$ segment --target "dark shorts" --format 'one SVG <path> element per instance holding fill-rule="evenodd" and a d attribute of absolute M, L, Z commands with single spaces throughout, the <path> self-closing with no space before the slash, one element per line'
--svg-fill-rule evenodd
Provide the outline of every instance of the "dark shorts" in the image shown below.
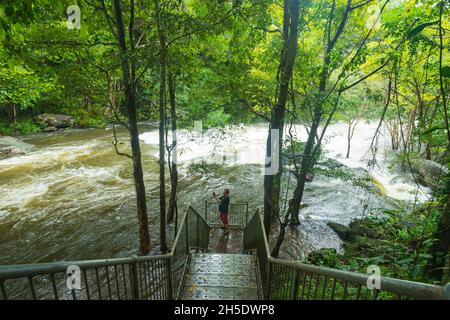
<path fill-rule="evenodd" d="M 224 224 L 228 224 L 228 213 L 221 212 L 220 214 L 220 218 L 223 223 Z"/>

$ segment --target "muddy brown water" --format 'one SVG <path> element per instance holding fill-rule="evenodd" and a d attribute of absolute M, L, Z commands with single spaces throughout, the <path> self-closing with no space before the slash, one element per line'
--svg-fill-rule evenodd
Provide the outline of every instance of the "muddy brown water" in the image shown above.
<path fill-rule="evenodd" d="M 26 137 L 24 141 L 35 146 L 35 150 L 25 155 L 0 161 L 0 264 L 13 264 L 122 257 L 137 254 L 138 243 L 137 222 L 131 164 L 127 158 L 116 155 L 111 143 L 113 132 L 109 129 L 87 129 L 62 131 Z M 305 201 L 309 206 L 301 211 L 302 225 L 288 232 L 281 257 L 296 259 L 315 249 L 326 247 L 340 249 L 341 243 L 335 233 L 326 225 L 327 221 L 346 223 L 366 213 L 365 204 L 369 203 L 373 208 L 384 207 L 386 200 L 378 195 L 368 195 L 347 183 L 324 177 L 317 177 L 306 187 Z M 213 191 L 219 192 L 225 187 L 231 189 L 232 202 L 248 202 L 251 214 L 262 205 L 263 192 L 263 177 L 260 166 L 252 161 L 218 164 L 209 167 L 207 174 L 201 170 L 188 170 L 188 161 L 180 164 L 180 176 L 178 201 L 180 213 L 190 205 L 202 212 L 205 199 L 210 197 Z M 158 145 L 151 141 L 157 134 L 157 129 L 150 125 L 140 125 L 140 131 L 143 135 L 142 152 L 152 245 L 156 252 L 158 246 L 159 196 Z M 253 154 L 257 147 L 263 151 L 267 131 L 266 127 L 255 125 L 234 131 L 233 141 L 234 155 Z M 213 235 L 211 245 L 231 251 L 238 250 L 240 236 L 233 237 L 225 243 L 218 233 Z M 128 151 L 128 137 L 126 131 L 118 130 L 119 146 L 123 151 Z M 210 152 L 200 144 L 191 146 L 191 155 Z M 169 226 L 169 235 L 173 237 L 173 226 Z M 166 182 L 169 191 L 170 181 Z"/>

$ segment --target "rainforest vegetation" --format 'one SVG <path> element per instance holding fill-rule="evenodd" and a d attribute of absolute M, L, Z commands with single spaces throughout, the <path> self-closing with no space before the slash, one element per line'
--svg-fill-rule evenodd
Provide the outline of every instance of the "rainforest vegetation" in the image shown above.
<path fill-rule="evenodd" d="M 450 226 L 450 132 L 449 119 L 450 59 L 450 3 L 446 0 L 72 0 L 2 0 L 0 8 L 0 135 L 20 137 L 58 129 L 42 120 L 42 115 L 63 115 L 71 117 L 68 127 L 75 129 L 112 127 L 110 147 L 120 156 L 129 160 L 138 224 L 139 252 L 144 255 L 152 252 L 150 225 L 158 223 L 158 252 L 167 253 L 169 248 L 167 229 L 177 218 L 178 168 L 173 154 L 177 143 L 176 130 L 193 128 L 195 121 L 202 120 L 203 129 L 219 128 L 225 132 L 234 126 L 261 123 L 267 128 L 266 163 L 267 173 L 276 160 L 281 165 L 277 173 L 263 176 L 261 209 L 267 233 L 273 235 L 272 256 L 278 257 L 292 229 L 302 224 L 301 214 L 308 181 L 319 174 L 347 181 L 359 186 L 374 185 L 371 178 L 355 176 L 339 166 L 323 167 L 322 146 L 329 127 L 338 122 L 346 125 L 346 149 L 343 158 L 351 158 L 355 128 L 363 122 L 375 123 L 374 136 L 365 142 L 371 169 L 379 166 L 375 155 L 381 148 L 378 142 L 381 135 L 389 135 L 389 149 L 396 155 L 394 165 L 413 176 L 416 185 L 429 187 L 431 191 L 425 201 L 382 210 L 376 215 L 366 215 L 338 233 L 344 240 L 344 253 L 324 249 L 307 256 L 308 262 L 351 270 L 364 270 L 370 264 L 379 264 L 386 275 L 432 283 L 447 283 L 449 274 Z M 159 143 L 158 181 L 150 185 L 145 178 L 139 123 L 151 123 L 157 126 Z M 149 221 L 149 192 L 157 184 L 158 221 Z M 418 174 L 424 163 L 431 163 L 441 171 L 431 177 Z M 300 140 L 292 133 L 295 125 L 306 127 L 306 139 Z M 125 129 L 129 137 L 125 144 L 117 139 L 116 130 Z M 292 172 L 296 179 L 286 186 L 286 172 Z M 280 134 L 274 139 L 272 130 Z"/>

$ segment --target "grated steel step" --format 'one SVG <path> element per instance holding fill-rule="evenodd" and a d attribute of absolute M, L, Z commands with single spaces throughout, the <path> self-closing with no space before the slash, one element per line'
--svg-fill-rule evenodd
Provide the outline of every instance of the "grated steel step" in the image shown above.
<path fill-rule="evenodd" d="M 253 288 L 257 288 L 256 281 L 256 276 L 241 275 L 235 274 L 191 274 L 186 282 L 186 286 L 191 287 L 195 285 L 205 287 L 228 287 Z"/>
<path fill-rule="evenodd" d="M 254 256 L 241 254 L 222 254 L 200 253 L 192 255 L 190 264 L 186 278 L 184 290 L 182 298 L 188 300 L 223 299 L 228 300 L 238 299 L 242 300 L 255 299 L 259 298 L 257 281 L 255 260 Z"/>
<path fill-rule="evenodd" d="M 192 262 L 201 263 L 211 264 L 218 263 L 234 263 L 243 264 L 254 265 L 254 258 L 252 255 L 238 254 L 229 254 L 207 253 L 199 253 L 192 256 Z"/>
<path fill-rule="evenodd" d="M 185 300 L 259 300 L 258 292 L 254 289 L 234 288 L 227 288 L 205 287 L 197 287 L 193 290 L 185 290 L 182 299 Z"/>

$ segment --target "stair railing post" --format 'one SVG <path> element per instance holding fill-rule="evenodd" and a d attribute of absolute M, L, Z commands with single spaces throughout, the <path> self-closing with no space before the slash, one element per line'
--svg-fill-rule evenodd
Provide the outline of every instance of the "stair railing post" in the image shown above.
<path fill-rule="evenodd" d="M 185 235 L 186 233 L 186 240 L 185 238 L 186 244 L 186 252 L 189 256 L 190 250 L 189 245 L 189 222 L 188 224 L 189 216 L 190 212 L 188 208 L 188 212 L 187 210 L 184 222 L 185 220 L 185 226 L 186 230 Z"/>
<path fill-rule="evenodd" d="M 168 295 L 167 299 L 170 300 L 174 300 L 173 289 L 172 277 L 171 266 L 171 258 L 168 258 L 166 264 L 167 282 L 167 289 Z"/>
<path fill-rule="evenodd" d="M 205 216 L 205 220 L 209 225 L 208 216 L 208 203 L 206 199 L 205 202 L 205 210 L 204 208 Z"/>
<path fill-rule="evenodd" d="M 268 264 L 267 268 L 266 285 L 266 290 L 264 299 L 266 300 L 270 300 L 270 295 L 271 281 L 272 265 L 270 261 L 268 261 L 267 264 Z"/>
<path fill-rule="evenodd" d="M 292 282 L 290 297 L 290 300 L 297 300 L 298 287 L 299 277 L 300 272 L 297 268 L 294 272 Z"/>
<path fill-rule="evenodd" d="M 141 299 L 139 291 L 140 288 L 139 287 L 138 272 L 137 259 L 138 258 L 134 257 L 133 261 L 129 266 L 131 273 L 131 282 L 132 296 L 133 300 L 139 300 Z"/>
<path fill-rule="evenodd" d="M 248 201 L 246 204 L 245 222 L 245 226 L 243 227 L 246 227 L 248 223 Z"/>
<path fill-rule="evenodd" d="M 200 236 L 199 223 L 199 219 L 200 217 L 197 213 L 196 215 L 196 242 L 197 252 L 199 251 L 200 245 L 199 240 L 200 242 Z"/>

